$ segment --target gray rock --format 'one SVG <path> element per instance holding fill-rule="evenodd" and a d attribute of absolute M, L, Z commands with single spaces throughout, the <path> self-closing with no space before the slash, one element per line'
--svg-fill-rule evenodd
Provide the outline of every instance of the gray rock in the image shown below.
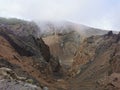
<path fill-rule="evenodd" d="M 43 87 L 43 90 L 49 90 L 48 87 Z"/>
<path fill-rule="evenodd" d="M 37 85 L 28 84 L 23 82 L 13 81 L 14 80 L 11 81 L 3 79 L 4 80 L 0 80 L 0 90 L 43 90 L 41 88 L 36 86 Z M 47 90 L 49 89 L 44 89 Z"/>

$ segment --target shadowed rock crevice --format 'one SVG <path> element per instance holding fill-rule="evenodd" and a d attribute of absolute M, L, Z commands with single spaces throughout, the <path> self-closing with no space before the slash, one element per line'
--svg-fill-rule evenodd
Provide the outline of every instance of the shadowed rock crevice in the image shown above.
<path fill-rule="evenodd" d="M 8 35 L 10 34 L 8 34 L 4 32 L 0 31 L 0 35 L 4 37 L 8 42 L 9 40 L 9 42 L 21 56 L 31 56 L 36 55 L 34 53 L 28 50 L 27 50 L 27 46 L 24 45 L 26 44 L 22 41 L 18 39 L 18 41 L 16 36 L 13 36 L 15 37 Z M 25 47 L 26 49 L 24 49 Z M 15 39 L 12 39 L 13 38 Z M 20 44 L 19 45 L 19 43 L 20 43 Z"/>

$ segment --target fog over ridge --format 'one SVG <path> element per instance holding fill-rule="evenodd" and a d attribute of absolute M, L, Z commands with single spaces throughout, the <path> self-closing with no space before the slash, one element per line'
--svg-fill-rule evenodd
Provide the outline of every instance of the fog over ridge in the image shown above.
<path fill-rule="evenodd" d="M 63 20 L 81 24 L 97 28 L 109 30 L 115 30 L 120 31 L 120 9 L 120 1 L 118 0 L 11 0 L 0 0 L 0 17 L 11 17 L 23 19 L 27 20 L 44 21 L 61 21 Z"/>

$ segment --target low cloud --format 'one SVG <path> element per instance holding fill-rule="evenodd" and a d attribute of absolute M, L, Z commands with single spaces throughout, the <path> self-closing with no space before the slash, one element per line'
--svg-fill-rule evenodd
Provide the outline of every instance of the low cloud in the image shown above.
<path fill-rule="evenodd" d="M 82 24 L 95 27 L 98 28 L 105 29 L 120 30 L 120 24 L 119 26 L 120 20 L 120 1 L 118 0 L 11 0 L 0 0 L 0 16 L 3 17 L 13 17 L 30 20 L 47 21 L 65 20 L 66 20 Z"/>

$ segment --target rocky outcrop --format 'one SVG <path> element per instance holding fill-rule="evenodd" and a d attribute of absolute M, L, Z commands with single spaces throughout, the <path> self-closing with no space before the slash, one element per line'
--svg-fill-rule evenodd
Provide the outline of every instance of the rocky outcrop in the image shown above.
<path fill-rule="evenodd" d="M 0 80 L 0 89 L 3 90 L 42 90 L 42 89 L 34 85 L 29 84 L 22 82 L 15 81 L 11 80 L 13 81 L 7 80 Z"/>
<path fill-rule="evenodd" d="M 20 75 L 20 77 L 24 76 L 25 77 L 29 80 L 30 79 L 32 83 L 37 85 L 41 87 L 47 86 L 52 88 L 55 86 L 51 86 L 56 82 L 53 76 L 54 76 L 54 72 L 56 69 L 58 73 L 60 69 L 61 68 L 59 63 L 58 59 L 55 60 L 50 54 L 49 48 L 44 42 L 41 38 L 36 37 L 34 33 L 27 33 L 26 35 L 24 32 L 20 31 L 21 33 L 20 35 L 13 29 L 9 27 L 9 25 L 7 22 L 7 26 L 5 23 L 0 25 L 0 60 L 0 67 L 6 67 L 11 69 L 15 71 L 16 74 Z M 53 61 L 54 63 L 54 59 L 56 63 L 52 64 Z M 31 28 L 34 30 L 36 30 L 36 28 Z M 57 69 L 54 68 L 58 67 L 57 68 Z M 19 28 L 18 31 L 19 33 Z M 22 34 L 23 32 L 24 34 Z M 32 90 L 34 90 L 33 88 Z M 55 87 L 56 89 L 56 86 Z"/>
<path fill-rule="evenodd" d="M 101 78 L 101 79 L 97 81 L 98 85 L 102 87 L 100 88 L 103 90 L 119 90 L 120 88 L 120 73 L 113 73 L 109 76 L 105 76 L 107 77 Z"/>
<path fill-rule="evenodd" d="M 30 22 L 18 19 L 14 18 L 8 18 L 10 19 L 2 18 L 0 16 L 0 25 L 1 27 L 5 27 L 10 30 L 12 30 L 13 33 L 18 36 L 25 36 L 34 35 L 36 37 L 40 36 L 39 35 L 39 28 L 34 22 Z"/>
<path fill-rule="evenodd" d="M 0 70 L 0 89 L 3 90 L 22 90 L 20 89 L 25 90 L 43 90 L 41 88 L 35 85 L 33 85 L 24 81 L 27 79 L 24 77 L 19 77 L 14 71 L 10 69 L 5 67 L 1 67 Z"/>

